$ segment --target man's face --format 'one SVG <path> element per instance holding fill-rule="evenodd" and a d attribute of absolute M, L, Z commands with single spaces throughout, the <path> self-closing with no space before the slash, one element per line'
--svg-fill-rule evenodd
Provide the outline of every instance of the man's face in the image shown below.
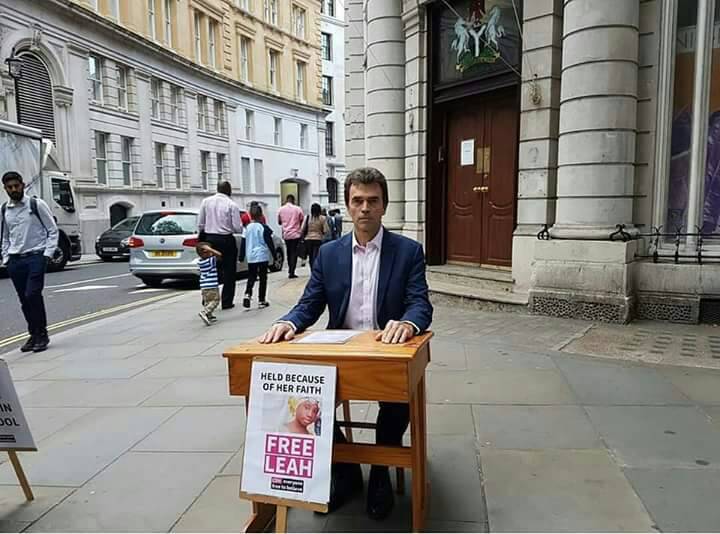
<path fill-rule="evenodd" d="M 12 179 L 7 181 L 4 185 L 4 188 L 9 198 L 16 202 L 20 201 L 23 197 L 24 193 L 24 183 L 21 181 Z"/>
<path fill-rule="evenodd" d="M 372 235 L 379 231 L 386 209 L 383 203 L 382 189 L 380 185 L 376 183 L 370 184 L 352 184 L 350 188 L 348 210 L 356 229 Z"/>
<path fill-rule="evenodd" d="M 302 426 L 306 427 L 315 422 L 318 417 L 319 408 L 317 403 L 308 401 L 304 401 L 297 406 L 296 413 L 296 419 Z"/>

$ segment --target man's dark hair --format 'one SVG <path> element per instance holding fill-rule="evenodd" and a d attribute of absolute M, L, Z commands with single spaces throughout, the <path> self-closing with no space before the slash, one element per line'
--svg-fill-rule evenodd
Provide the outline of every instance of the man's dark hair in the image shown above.
<path fill-rule="evenodd" d="M 256 203 L 250 205 L 250 213 L 251 219 L 256 221 L 260 220 L 263 214 L 263 212 L 262 208 L 260 204 L 256 202 Z"/>
<path fill-rule="evenodd" d="M 389 202 L 388 185 L 385 177 L 378 169 L 371 167 L 361 167 L 350 172 L 346 177 L 344 189 L 344 194 L 346 206 L 349 206 L 350 196 L 350 189 L 353 184 L 357 185 L 362 184 L 366 185 L 375 183 L 380 185 L 382 192 L 383 207 L 387 207 Z"/>
<path fill-rule="evenodd" d="M 7 184 L 7 182 L 12 181 L 18 181 L 24 184 L 22 176 L 17 172 L 15 171 L 9 171 L 5 173 L 4 173 L 1 180 L 2 180 L 3 185 Z"/>
<path fill-rule="evenodd" d="M 293 204 L 295 204 L 295 196 L 292 194 L 288 194 L 285 201 Z"/>
<path fill-rule="evenodd" d="M 228 196 L 231 196 L 232 192 L 232 188 L 231 184 L 227 181 L 222 181 L 218 183 L 217 187 L 217 191 Z"/>

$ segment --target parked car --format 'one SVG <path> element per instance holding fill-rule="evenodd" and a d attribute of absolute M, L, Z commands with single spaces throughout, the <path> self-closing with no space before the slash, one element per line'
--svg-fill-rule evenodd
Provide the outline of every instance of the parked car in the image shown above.
<path fill-rule="evenodd" d="M 145 212 L 140 218 L 128 243 L 130 250 L 130 272 L 150 287 L 158 287 L 164 279 L 199 279 L 199 273 L 197 265 L 198 257 L 195 248 L 199 240 L 197 226 L 198 212 L 194 210 L 179 210 L 173 211 L 161 210 Z M 275 246 L 274 261 L 270 267 L 271 272 L 280 271 L 283 267 L 285 257 L 284 242 L 277 236 L 273 234 L 273 241 Z M 248 271 L 247 262 L 237 260 L 237 271 L 240 274 Z M 235 237 L 240 251 L 244 237 L 236 233 Z"/>
<path fill-rule="evenodd" d="M 122 258 L 129 259 L 130 255 L 130 250 L 128 246 L 129 239 L 132 235 L 140 216 L 132 216 L 121 221 L 104 232 L 97 237 L 95 245 L 96 254 L 104 261 L 109 261 L 115 258 Z"/>

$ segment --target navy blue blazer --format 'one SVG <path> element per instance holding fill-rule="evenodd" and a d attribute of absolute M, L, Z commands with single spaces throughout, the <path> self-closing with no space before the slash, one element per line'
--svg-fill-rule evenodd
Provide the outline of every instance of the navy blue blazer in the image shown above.
<path fill-rule="evenodd" d="M 409 238 L 384 230 L 381 252 L 376 308 L 377 325 L 383 330 L 390 320 L 410 321 L 423 332 L 428 329 L 432 321 L 433 308 L 429 300 L 425 271 L 426 265 L 422 246 Z M 290 321 L 301 332 L 313 325 L 322 315 L 327 304 L 329 308 L 328 329 L 342 329 L 350 300 L 352 271 L 352 231 L 341 238 L 322 245 L 314 263 L 311 277 L 299 302 L 281 321 Z"/>

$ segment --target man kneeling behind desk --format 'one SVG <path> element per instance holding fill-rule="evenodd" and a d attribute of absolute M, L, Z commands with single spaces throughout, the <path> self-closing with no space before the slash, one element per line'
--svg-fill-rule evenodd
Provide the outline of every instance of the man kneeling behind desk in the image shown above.
<path fill-rule="evenodd" d="M 328 305 L 330 317 L 327 329 L 381 330 L 376 339 L 385 343 L 403 343 L 428 329 L 432 320 L 433 309 L 428 297 L 424 253 L 419 243 L 384 229 L 381 223 L 389 202 L 387 182 L 382 173 L 375 168 L 361 168 L 349 173 L 345 183 L 345 203 L 354 224 L 354 231 L 322 246 L 313 267 L 311 277 L 298 304 L 258 340 L 263 343 L 286 341 L 315 324 Z M 409 422 L 409 406 L 404 403 L 381 402 L 377 422 L 376 442 L 381 445 L 400 446 Z M 367 512 L 371 518 L 380 520 L 388 517 L 395 503 L 388 467 L 372 466 L 368 483 Z M 358 464 L 334 464 L 332 474 L 329 511 L 335 510 L 363 486 L 362 473 Z M 344 436 L 336 425 L 334 431 L 335 441 L 345 442 Z"/>

